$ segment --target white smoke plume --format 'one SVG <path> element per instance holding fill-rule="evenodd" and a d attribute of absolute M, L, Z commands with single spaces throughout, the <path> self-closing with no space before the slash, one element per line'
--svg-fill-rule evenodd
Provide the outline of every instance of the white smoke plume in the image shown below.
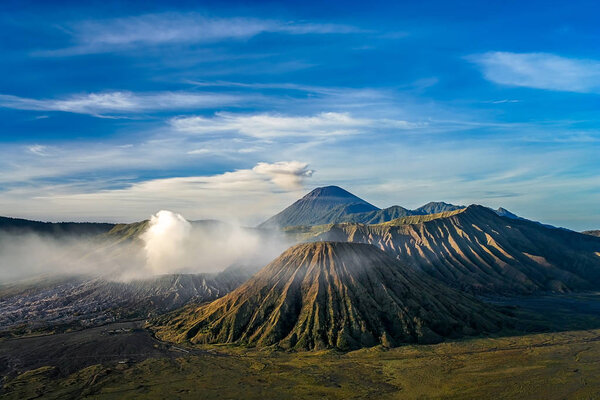
<path fill-rule="evenodd" d="M 287 247 L 287 243 L 276 236 L 268 236 L 255 230 L 215 221 L 200 221 L 193 223 L 188 222 L 182 215 L 166 210 L 162 210 L 152 216 L 148 228 L 142 236 L 146 260 L 147 274 L 217 272 L 233 265 L 244 265 L 261 266 L 267 263 Z"/>
<path fill-rule="evenodd" d="M 142 234 L 142 239 L 145 243 L 144 248 L 146 255 L 146 267 L 154 274 L 160 274 L 170 270 L 173 266 L 180 268 L 187 263 L 187 255 L 192 227 L 190 223 L 181 215 L 166 210 L 162 210 L 151 217 L 148 229 Z"/>
<path fill-rule="evenodd" d="M 104 277 L 111 280 L 126 281 L 151 278 L 158 275 L 185 273 L 217 273 L 231 266 L 236 266 L 256 270 L 265 265 L 292 244 L 277 234 L 215 221 L 188 222 L 182 215 L 162 209 L 150 218 L 147 229 L 139 238 L 129 242 L 117 243 L 113 239 L 101 238 L 61 238 L 45 235 L 0 233 L 0 284 L 36 276 L 80 275 Z"/>

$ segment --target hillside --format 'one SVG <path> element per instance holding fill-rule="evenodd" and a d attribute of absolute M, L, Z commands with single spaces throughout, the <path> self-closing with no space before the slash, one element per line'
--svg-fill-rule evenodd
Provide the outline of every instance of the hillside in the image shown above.
<path fill-rule="evenodd" d="M 345 350 L 382 344 L 389 347 L 404 343 L 424 343 L 437 342 L 445 338 L 500 330 L 505 317 L 494 309 L 443 285 L 402 265 L 384 252 L 371 245 L 323 242 L 297 245 L 289 249 L 240 287 L 228 295 L 209 304 L 185 309 L 157 320 L 154 327 L 158 337 L 167 340 L 201 343 L 235 343 L 257 346 L 277 346 L 293 349 L 312 349 L 335 348 Z"/>
<path fill-rule="evenodd" d="M 104 223 L 82 222 L 47 222 L 35 221 L 24 219 L 5 217 L 0 217 L 0 233 L 4 232 L 10 234 L 20 234 L 31 233 L 58 236 L 66 236 L 64 235 L 78 236 L 85 235 L 90 236 L 105 233 L 114 228 L 116 224 Z"/>
<path fill-rule="evenodd" d="M 584 234 L 592 236 L 600 237 L 600 230 L 591 230 L 582 232 Z"/>
<path fill-rule="evenodd" d="M 532 221 L 502 217 L 486 207 L 473 205 L 463 210 L 426 216 L 413 216 L 377 225 L 345 224 L 333 224 L 309 228 L 302 227 L 290 228 L 287 232 L 298 240 L 328 241 L 332 240 L 373 244 L 405 262 L 454 287 L 480 294 L 526 294 L 541 291 L 563 292 L 596 289 L 600 288 L 600 238 L 561 229 L 549 228 Z"/>

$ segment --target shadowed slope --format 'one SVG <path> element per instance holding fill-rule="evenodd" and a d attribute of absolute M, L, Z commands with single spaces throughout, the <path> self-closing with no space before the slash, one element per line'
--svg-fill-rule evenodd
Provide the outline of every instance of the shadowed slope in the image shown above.
<path fill-rule="evenodd" d="M 190 307 L 173 316 L 166 316 L 158 321 L 157 334 L 161 339 L 199 343 L 236 343 L 260 346 L 278 345 L 284 348 L 306 349 L 337 348 L 345 350 L 380 344 L 392 346 L 408 342 L 426 343 L 439 341 L 444 337 L 453 337 L 500 329 L 504 317 L 494 309 L 403 266 L 384 252 L 372 246 L 362 244 L 321 242 L 293 246 L 264 268 L 248 282 L 228 295 L 209 304 L 198 307 Z"/>
<path fill-rule="evenodd" d="M 303 240 L 328 240 L 370 243 L 395 256 L 400 260 L 418 268 L 448 284 L 474 293 L 489 294 L 531 293 L 538 291 L 550 291 L 561 292 L 596 289 L 600 288 L 600 238 L 561 229 L 549 228 L 535 222 L 498 216 L 494 211 L 482 206 L 470 206 L 464 210 L 427 216 L 408 217 L 378 225 L 343 224 L 315 227 L 304 232 L 300 229 L 296 230 Z"/>

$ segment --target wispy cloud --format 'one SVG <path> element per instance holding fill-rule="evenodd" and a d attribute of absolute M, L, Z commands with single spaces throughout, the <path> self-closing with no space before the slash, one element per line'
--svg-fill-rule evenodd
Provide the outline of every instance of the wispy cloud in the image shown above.
<path fill-rule="evenodd" d="M 562 91 L 589 93 L 600 93 L 600 61 L 596 60 L 568 58 L 546 53 L 522 53 L 500 52 L 490 52 L 467 57 L 469 60 L 477 64 L 481 69 L 486 79 L 499 84 L 513 86 Z"/>
<path fill-rule="evenodd" d="M 135 93 L 127 91 L 106 92 L 72 95 L 64 98 L 46 99 L 36 99 L 0 94 L 0 107 L 25 110 L 46 111 L 58 111 L 101 116 L 113 113 L 119 114 L 163 110 L 181 110 L 186 109 L 190 110 L 231 105 L 247 100 L 249 96 L 238 96 L 229 94 L 184 92 L 163 92 Z"/>
<path fill-rule="evenodd" d="M 28 151 L 39 156 L 47 156 L 48 147 L 44 145 L 35 144 L 35 145 L 28 146 Z"/>
<path fill-rule="evenodd" d="M 209 17 L 196 13 L 164 13 L 160 14 L 150 14 L 112 19 L 83 21 L 68 26 L 65 30 L 71 34 L 75 45 L 67 48 L 38 52 L 37 55 L 47 55 L 62 56 L 116 51 L 138 46 L 184 43 L 208 43 L 226 40 L 247 39 L 263 33 L 281 33 L 293 35 L 318 34 L 342 34 L 360 32 L 359 28 L 338 24 L 284 21 L 244 17 L 226 18 Z"/>
<path fill-rule="evenodd" d="M 357 134 L 363 129 L 375 127 L 405 129 L 414 128 L 420 125 L 401 120 L 383 119 L 374 119 L 355 117 L 349 113 L 325 112 L 310 116 L 292 116 L 277 114 L 242 114 L 218 113 L 213 117 L 194 116 L 190 117 L 177 117 L 170 120 L 171 125 L 178 131 L 193 134 L 208 134 L 228 132 L 259 138 L 332 136 Z"/>

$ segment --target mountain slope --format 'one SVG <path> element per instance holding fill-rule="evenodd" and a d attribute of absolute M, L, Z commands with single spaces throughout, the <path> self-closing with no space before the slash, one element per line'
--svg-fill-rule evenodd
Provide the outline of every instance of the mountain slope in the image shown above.
<path fill-rule="evenodd" d="M 494 211 L 482 206 L 470 206 L 463 210 L 426 216 L 413 216 L 377 225 L 344 224 L 315 227 L 305 231 L 292 229 L 288 233 L 297 235 L 298 240 L 328 240 L 370 243 L 388 252 L 404 262 L 424 271 L 450 285 L 471 292 L 483 294 L 525 294 L 540 291 L 561 292 L 600 289 L 600 238 L 561 229 L 549 228 L 533 221 L 500 217 Z"/>
<path fill-rule="evenodd" d="M 592 236 L 600 237 L 600 230 L 591 230 L 582 232 L 584 234 Z"/>
<path fill-rule="evenodd" d="M 336 186 L 328 186 L 315 189 L 282 211 L 261 224 L 261 228 L 290 226 L 295 225 L 311 225 L 327 223 L 338 220 L 342 217 L 349 214 L 378 211 L 378 208 L 341 188 Z"/>
<path fill-rule="evenodd" d="M 260 346 L 280 346 L 284 348 L 307 349 L 338 348 L 344 350 L 380 344 L 391 346 L 409 342 L 423 343 L 440 341 L 443 337 L 454 337 L 481 332 L 497 331 L 503 325 L 504 317 L 493 308 L 449 288 L 428 277 L 402 265 L 385 253 L 372 246 L 362 244 L 321 242 L 297 245 L 289 249 L 263 269 L 246 283 L 228 295 L 209 304 L 198 307 L 190 307 L 178 313 L 160 318 L 154 328 L 161 339 L 199 343 L 236 343 Z"/>

